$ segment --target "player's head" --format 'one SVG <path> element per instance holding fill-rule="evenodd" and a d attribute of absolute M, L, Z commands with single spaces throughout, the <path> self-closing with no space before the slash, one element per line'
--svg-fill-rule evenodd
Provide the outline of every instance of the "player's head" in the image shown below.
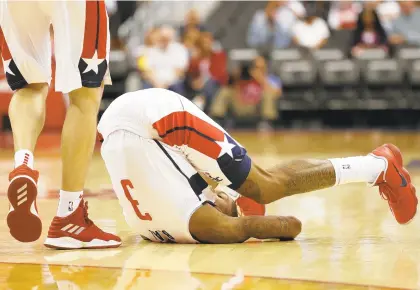
<path fill-rule="evenodd" d="M 235 201 L 226 194 L 222 192 L 217 193 L 217 194 L 214 202 L 217 209 L 221 212 L 229 216 L 235 217 L 239 216 L 238 215 L 237 207 Z"/>
<path fill-rule="evenodd" d="M 159 39 L 158 44 L 161 48 L 165 48 L 174 40 L 175 36 L 175 30 L 170 26 L 165 26 L 167 25 L 160 27 L 159 35 Z"/>

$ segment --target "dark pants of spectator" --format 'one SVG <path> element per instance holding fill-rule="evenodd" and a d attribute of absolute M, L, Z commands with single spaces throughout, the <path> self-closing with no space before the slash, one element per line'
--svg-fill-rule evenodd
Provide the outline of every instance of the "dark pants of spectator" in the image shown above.
<path fill-rule="evenodd" d="M 204 109 L 205 113 L 210 107 L 216 94 L 217 94 L 220 88 L 220 84 L 216 81 L 212 79 L 208 79 L 200 90 L 196 90 L 194 95 L 202 95 L 205 99 L 206 104 Z"/>
<path fill-rule="evenodd" d="M 180 81 L 170 85 L 167 89 L 176 93 L 181 94 L 179 95 L 184 95 L 185 93 L 185 88 L 184 81 Z M 145 81 L 143 81 L 143 89 L 153 88 L 153 87 L 149 82 Z"/>
<path fill-rule="evenodd" d="M 215 118 L 222 119 L 226 116 L 228 109 L 231 108 L 233 112 L 236 117 L 259 117 L 263 120 L 270 121 L 275 121 L 278 117 L 278 112 L 276 104 L 277 104 L 278 96 L 272 93 L 263 91 L 259 105 L 251 104 L 247 104 L 242 101 L 238 95 L 236 90 L 232 87 L 223 87 L 216 96 L 214 100 L 210 109 L 210 115 Z"/>

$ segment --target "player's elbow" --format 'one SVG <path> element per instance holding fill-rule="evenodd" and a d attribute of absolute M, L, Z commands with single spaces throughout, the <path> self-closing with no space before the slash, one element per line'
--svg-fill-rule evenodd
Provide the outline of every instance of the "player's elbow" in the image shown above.
<path fill-rule="evenodd" d="M 289 217 L 289 223 L 290 233 L 290 237 L 288 238 L 293 239 L 295 238 L 301 233 L 302 229 L 302 222 L 298 219 L 294 217 Z"/>
<path fill-rule="evenodd" d="M 249 237 L 241 219 L 227 216 L 223 214 L 211 206 L 205 205 L 196 210 L 190 219 L 189 228 L 191 234 L 199 243 L 221 244 L 240 243 L 246 241 Z"/>

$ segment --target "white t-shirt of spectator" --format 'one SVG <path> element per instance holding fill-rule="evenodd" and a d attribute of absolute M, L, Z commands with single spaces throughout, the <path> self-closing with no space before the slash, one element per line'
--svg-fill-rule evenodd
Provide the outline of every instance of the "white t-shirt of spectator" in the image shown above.
<path fill-rule="evenodd" d="M 175 83 L 178 81 L 178 77 L 176 73 L 178 69 L 184 70 L 187 68 L 189 60 L 188 59 L 188 51 L 183 45 L 179 43 L 174 42 L 169 44 L 165 50 L 157 47 L 153 47 L 147 50 L 145 55 L 148 68 L 152 71 L 153 75 L 157 82 L 164 84 L 170 85 Z"/>
<path fill-rule="evenodd" d="M 298 12 L 300 11 L 295 12 L 296 8 L 294 6 L 292 9 L 291 5 L 285 5 L 280 7 L 277 11 L 276 15 L 276 19 L 286 32 L 291 33 L 292 29 L 298 18 Z"/>
<path fill-rule="evenodd" d="M 397 1 L 387 1 L 379 4 L 378 5 L 376 9 L 377 13 L 382 25 L 387 32 L 391 31 L 393 22 L 400 14 L 400 7 Z"/>
<path fill-rule="evenodd" d="M 293 36 L 297 41 L 299 45 L 310 48 L 314 48 L 323 40 L 329 38 L 330 34 L 329 30 L 325 21 L 320 18 L 316 18 L 311 24 L 301 21 L 297 22 L 293 28 Z"/>
<path fill-rule="evenodd" d="M 343 8 L 339 6 L 344 4 L 337 2 L 333 2 L 330 10 L 328 16 L 328 23 L 331 28 L 335 30 L 342 29 L 354 29 L 356 26 L 359 14 L 362 11 L 360 3 L 352 3 L 347 6 Z"/>
<path fill-rule="evenodd" d="M 300 1 L 294 0 L 289 0 L 288 4 L 287 2 L 287 7 L 298 17 L 302 17 L 306 16 L 306 10 L 304 6 Z"/>

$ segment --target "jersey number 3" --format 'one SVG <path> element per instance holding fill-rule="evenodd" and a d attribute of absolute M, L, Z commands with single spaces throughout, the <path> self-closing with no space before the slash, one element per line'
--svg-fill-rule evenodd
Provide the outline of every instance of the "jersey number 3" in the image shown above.
<path fill-rule="evenodd" d="M 124 191 L 126 197 L 131 204 L 135 212 L 139 219 L 143 220 L 147 220 L 151 221 L 153 219 L 152 218 L 149 213 L 142 214 L 139 209 L 138 207 L 139 203 L 138 201 L 133 199 L 130 192 L 130 189 L 134 189 L 134 188 L 131 181 L 127 179 L 123 179 L 125 180 L 121 180 L 121 185 Z"/>

